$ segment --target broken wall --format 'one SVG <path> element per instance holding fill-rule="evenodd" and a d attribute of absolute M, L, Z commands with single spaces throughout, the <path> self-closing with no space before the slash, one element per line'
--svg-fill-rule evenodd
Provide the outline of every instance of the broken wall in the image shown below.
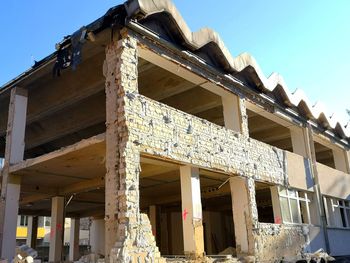
<path fill-rule="evenodd" d="M 262 181 L 281 185 L 287 185 L 286 167 L 287 167 L 286 155 L 284 151 L 250 138 L 244 135 L 222 127 L 150 99 L 138 93 L 137 84 L 137 45 L 136 40 L 129 36 L 124 35 L 123 39 L 111 44 L 108 48 L 104 70 L 106 77 L 107 109 L 107 161 L 106 191 L 116 194 L 118 200 L 106 200 L 106 223 L 110 226 L 109 230 L 116 229 L 118 234 L 116 242 L 111 254 L 112 262 L 123 262 L 123 260 L 161 260 L 159 252 L 152 235 L 151 228 L 147 215 L 141 215 L 139 211 L 139 189 L 138 189 L 140 153 L 170 160 L 180 163 L 241 176 L 248 178 L 247 183 L 251 214 L 249 224 L 250 233 L 254 233 L 252 237 L 255 242 L 250 244 L 250 252 L 256 255 L 261 259 L 269 259 L 272 255 L 277 258 L 281 258 L 287 252 L 287 247 L 291 247 L 290 251 L 298 253 L 303 249 L 305 239 L 298 228 L 290 228 L 281 225 L 261 224 L 257 223 L 257 212 L 255 198 L 255 187 L 254 180 Z M 114 216 L 118 219 L 117 223 L 113 221 Z"/>
<path fill-rule="evenodd" d="M 139 189 L 140 157 L 139 150 L 132 141 L 129 130 L 130 123 L 133 123 L 133 117 L 127 114 L 133 106 L 130 102 L 129 95 L 137 92 L 137 69 L 138 57 L 136 48 L 137 44 L 135 40 L 124 35 L 122 39 L 117 42 L 113 42 L 108 45 L 106 49 L 106 59 L 104 65 L 104 74 L 106 78 L 106 110 L 107 114 L 106 119 L 106 202 L 105 212 L 106 232 L 106 256 L 107 262 L 158 262 L 162 260 L 153 235 L 150 222 L 147 215 L 140 213 L 139 204 Z"/>
<path fill-rule="evenodd" d="M 298 226 L 284 225 L 273 224 L 259 223 L 257 229 L 254 230 L 254 234 L 255 250 L 257 256 L 258 262 L 261 261 L 268 260 L 271 262 L 281 260 L 281 258 L 294 259 L 298 256 L 301 256 L 301 252 L 303 251 L 306 240 L 303 234 L 302 226 Z"/>

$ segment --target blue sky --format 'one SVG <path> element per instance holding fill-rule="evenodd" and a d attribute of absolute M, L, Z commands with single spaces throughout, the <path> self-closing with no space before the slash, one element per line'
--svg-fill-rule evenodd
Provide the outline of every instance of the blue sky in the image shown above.
<path fill-rule="evenodd" d="M 350 94 L 347 79 L 350 75 L 350 1 L 344 0 L 331 1 L 321 0 L 315 1 L 296 0 L 292 1 L 230 0 L 211 1 L 207 0 L 172 0 L 194 32 L 204 26 L 210 27 L 219 32 L 232 55 L 236 56 L 243 52 L 248 52 L 254 56 L 267 76 L 274 72 L 278 72 L 283 75 L 289 87 L 293 91 L 297 88 L 303 89 L 308 96 L 311 102 L 321 101 L 326 105 L 330 112 L 335 112 L 345 120 L 349 119 L 344 109 L 350 108 Z M 0 2 L 0 30 L 1 34 L 0 51 L 0 86 L 32 66 L 33 59 L 38 60 L 53 52 L 55 43 L 60 41 L 64 36 L 72 33 L 83 25 L 88 24 L 105 13 L 108 8 L 123 2 L 118 0 L 76 0 L 72 1 L 62 0 L 58 2 L 37 0 L 13 0 Z"/>

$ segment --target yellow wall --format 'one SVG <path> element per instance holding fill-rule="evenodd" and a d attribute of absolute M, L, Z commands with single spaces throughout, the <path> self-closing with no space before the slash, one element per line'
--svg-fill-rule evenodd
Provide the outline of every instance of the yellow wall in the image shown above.
<path fill-rule="evenodd" d="M 27 227 L 19 226 L 18 228 L 17 226 L 16 234 L 16 238 L 19 239 L 27 238 L 27 236 L 28 232 Z M 38 227 L 38 233 L 37 238 L 43 238 L 45 235 L 45 229 L 42 227 Z"/>

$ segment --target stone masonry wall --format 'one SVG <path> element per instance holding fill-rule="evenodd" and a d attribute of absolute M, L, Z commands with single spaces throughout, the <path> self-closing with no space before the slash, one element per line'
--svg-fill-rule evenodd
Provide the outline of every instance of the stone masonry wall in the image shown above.
<path fill-rule="evenodd" d="M 137 79 L 137 45 L 136 41 L 124 34 L 122 39 L 117 42 L 112 42 L 106 49 L 106 59 L 104 65 L 104 74 L 106 78 L 107 115 L 106 122 L 106 146 L 107 144 L 106 165 L 107 170 L 106 177 L 106 218 L 105 218 L 107 230 L 106 247 L 107 249 L 106 262 L 135 262 L 139 263 L 146 262 L 163 262 L 153 236 L 149 219 L 146 214 L 140 214 L 139 207 L 139 186 L 140 158 L 139 149 L 133 142 L 130 137 L 129 127 L 132 117 L 127 113 L 131 111 L 132 106 L 129 102 L 129 94 L 134 94 L 138 92 Z"/>
<path fill-rule="evenodd" d="M 257 228 L 253 231 L 255 246 L 255 253 L 257 256 L 257 262 L 263 262 L 267 261 L 272 262 L 277 262 L 283 259 L 292 259 L 301 258 L 301 251 L 303 251 L 305 242 L 306 242 L 301 226 L 283 225 L 273 224 L 259 223 Z"/>
<path fill-rule="evenodd" d="M 130 117 L 130 137 L 134 144 L 139 147 L 140 151 L 149 154 L 204 168 L 221 171 L 235 175 L 239 175 L 277 184 L 284 185 L 286 177 L 286 164 L 284 151 L 247 137 L 207 121 L 175 109 L 161 103 L 152 100 L 136 93 L 129 93 L 125 102 L 129 105 L 130 111 L 126 112 Z"/>
<path fill-rule="evenodd" d="M 163 261 L 156 246 L 147 215 L 139 214 L 139 189 L 140 153 L 159 157 L 203 168 L 246 177 L 249 197 L 250 207 L 249 227 L 248 232 L 252 234 L 249 243 L 250 251 L 262 260 L 271 257 L 281 258 L 281 253 L 285 253 L 287 247 L 291 245 L 296 252 L 300 252 L 304 243 L 303 237 L 298 229 L 279 225 L 262 224 L 258 223 L 255 195 L 255 180 L 263 181 L 275 184 L 286 185 L 286 160 L 284 151 L 255 140 L 248 137 L 247 125 L 243 122 L 242 129 L 243 135 L 162 104 L 139 94 L 137 86 L 137 42 L 128 35 L 124 35 L 122 40 L 108 46 L 106 50 L 106 60 L 104 66 L 104 73 L 106 77 L 107 112 L 107 130 L 106 134 L 107 152 L 106 165 L 107 169 L 106 182 L 106 188 L 111 194 L 106 202 L 106 225 L 108 221 L 112 231 L 117 230 L 116 239 L 110 254 L 110 262 L 156 262 Z M 246 120 L 245 104 L 241 102 L 242 120 Z M 287 236 L 292 235 L 293 240 Z"/>

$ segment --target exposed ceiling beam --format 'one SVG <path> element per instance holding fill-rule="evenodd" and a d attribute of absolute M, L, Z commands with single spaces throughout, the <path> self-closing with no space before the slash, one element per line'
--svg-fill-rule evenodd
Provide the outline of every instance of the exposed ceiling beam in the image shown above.
<path fill-rule="evenodd" d="M 26 143 L 26 150 L 30 149 L 54 140 L 82 129 L 96 124 L 105 122 L 105 94 L 101 92 L 98 95 L 88 98 L 81 103 L 74 105 L 74 107 L 67 108 L 65 112 L 60 112 L 59 114 L 55 114 L 38 122 L 33 123 L 27 127 L 25 143 Z"/>

